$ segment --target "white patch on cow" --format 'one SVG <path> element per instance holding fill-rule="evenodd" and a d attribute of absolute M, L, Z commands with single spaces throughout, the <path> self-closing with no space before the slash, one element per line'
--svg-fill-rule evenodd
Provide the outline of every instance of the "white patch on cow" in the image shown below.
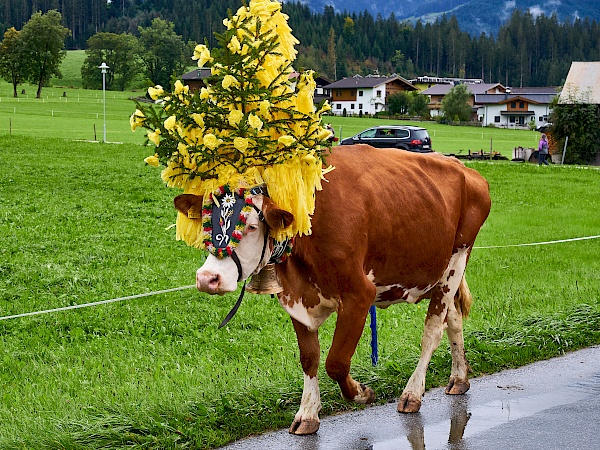
<path fill-rule="evenodd" d="M 406 288 L 400 284 L 386 285 L 378 285 L 373 270 L 372 270 L 367 274 L 367 278 L 376 286 L 376 295 L 375 302 L 376 306 L 384 308 L 397 303 L 403 302 L 413 304 L 417 302 L 419 298 L 433 288 L 433 284 L 423 289 L 420 289 L 415 287 L 411 288 Z M 400 289 L 404 291 L 406 297 L 388 301 L 384 301 L 380 300 L 382 294 L 393 289 Z"/>
<path fill-rule="evenodd" d="M 321 409 L 320 391 L 317 377 L 311 377 L 304 373 L 304 385 L 300 408 L 296 414 L 294 420 L 299 422 L 303 420 L 312 420 L 319 421 L 318 415 Z"/>
<path fill-rule="evenodd" d="M 427 317 L 421 341 L 421 353 L 419 361 L 404 390 L 403 395 L 411 392 L 414 397 L 419 399 L 423 396 L 425 389 L 425 380 L 427 368 L 433 353 L 437 348 L 442 338 L 445 325 L 446 314 L 438 315 L 432 314 Z M 443 295 L 442 302 L 445 306 L 447 312 L 449 308 L 454 309 L 454 296 L 458 288 L 466 267 L 468 248 L 462 248 L 452 255 L 448 266 L 438 284 L 442 287 L 448 287 L 447 292 Z"/>
<path fill-rule="evenodd" d="M 303 304 L 301 299 L 290 306 L 291 298 L 289 295 L 282 295 L 279 300 L 280 304 L 289 315 L 304 325 L 311 331 L 316 331 L 322 324 L 333 312 L 338 310 L 339 304 L 339 299 L 330 299 L 323 297 L 319 292 L 319 304 L 310 308 L 306 308 Z"/>
<path fill-rule="evenodd" d="M 268 244 L 261 262 L 260 258 L 264 244 L 264 238 L 266 231 L 266 225 L 259 220 L 258 214 L 253 208 L 248 217 L 243 236 L 235 250 L 242 269 L 241 280 L 244 280 L 261 269 L 270 258 L 271 253 Z M 213 255 L 209 254 L 203 266 L 198 269 L 196 276 L 197 288 L 202 292 L 207 292 L 211 294 L 221 294 L 236 291 L 239 274 L 237 266 L 231 257 L 217 258 Z M 253 200 L 258 209 L 262 208 L 262 195 L 255 195 Z"/>

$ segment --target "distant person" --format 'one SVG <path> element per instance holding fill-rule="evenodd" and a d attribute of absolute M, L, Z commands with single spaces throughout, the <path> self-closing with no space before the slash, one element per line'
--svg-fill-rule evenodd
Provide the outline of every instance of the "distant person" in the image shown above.
<path fill-rule="evenodd" d="M 331 124 L 329 123 L 327 123 L 325 128 L 332 133 L 328 139 L 329 141 L 334 142 L 336 141 L 335 137 L 335 133 L 333 128 Z"/>
<path fill-rule="evenodd" d="M 539 157 L 539 165 L 546 164 L 544 165 L 549 165 L 549 164 L 547 160 L 549 152 L 549 149 L 548 142 L 546 134 L 542 134 L 539 143 L 538 147 Z"/>

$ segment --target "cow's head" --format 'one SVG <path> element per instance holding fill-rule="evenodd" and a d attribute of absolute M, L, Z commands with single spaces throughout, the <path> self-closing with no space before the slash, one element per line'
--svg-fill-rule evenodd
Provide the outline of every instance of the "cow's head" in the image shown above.
<path fill-rule="evenodd" d="M 213 194 L 210 204 L 203 204 L 203 197 L 191 194 L 184 194 L 175 198 L 174 203 L 178 211 L 193 220 L 203 220 L 205 237 L 204 241 L 209 253 L 205 263 L 196 271 L 196 287 L 202 292 L 220 295 L 237 290 L 237 281 L 244 280 L 261 270 L 271 258 L 272 244 L 269 240 L 269 231 L 288 227 L 294 219 L 291 213 L 280 208 L 265 194 L 248 191 L 225 192 L 221 195 Z"/>

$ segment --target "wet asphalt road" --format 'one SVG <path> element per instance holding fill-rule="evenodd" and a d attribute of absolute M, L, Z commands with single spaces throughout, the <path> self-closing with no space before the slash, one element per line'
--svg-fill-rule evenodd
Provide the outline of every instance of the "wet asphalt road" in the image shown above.
<path fill-rule="evenodd" d="M 412 415 L 400 414 L 396 411 L 396 403 L 366 408 L 360 411 L 322 419 L 319 433 L 311 436 L 294 436 L 283 430 L 241 440 L 223 448 L 229 450 L 263 449 L 268 450 L 376 450 L 427 449 L 476 450 L 483 449 L 530 450 L 567 449 L 590 450 L 600 449 L 600 346 L 594 346 L 550 360 L 472 380 L 470 392 L 461 396 L 447 396 L 441 388 L 426 392 L 420 412 Z"/>

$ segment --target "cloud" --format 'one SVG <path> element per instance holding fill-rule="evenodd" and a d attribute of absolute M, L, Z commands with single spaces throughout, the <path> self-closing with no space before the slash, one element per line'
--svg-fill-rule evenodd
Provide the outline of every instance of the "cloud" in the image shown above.
<path fill-rule="evenodd" d="M 544 14 L 544 10 L 538 5 L 534 5 L 530 7 L 529 6 L 529 11 L 535 19 L 541 15 Z"/>
<path fill-rule="evenodd" d="M 516 6 L 516 0 L 508 0 L 510 1 L 505 1 L 502 12 L 500 14 L 500 19 L 504 21 L 505 20 L 507 20 L 510 16 L 512 11 Z"/>

